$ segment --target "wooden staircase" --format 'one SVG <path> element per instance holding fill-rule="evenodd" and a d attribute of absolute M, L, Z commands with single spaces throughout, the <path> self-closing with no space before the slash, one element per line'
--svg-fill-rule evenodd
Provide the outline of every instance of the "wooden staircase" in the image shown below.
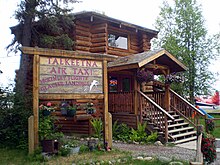
<path fill-rule="evenodd" d="M 172 92 L 171 97 L 172 95 L 171 106 L 170 111 L 166 111 L 156 103 L 154 98 L 149 97 L 143 93 L 139 92 L 142 98 L 141 110 L 141 114 L 142 122 L 147 122 L 148 127 L 150 131 L 157 131 L 161 138 L 162 136 L 163 138 L 164 143 L 169 142 L 176 144 L 184 143 L 189 141 L 196 140 L 197 128 L 199 117 L 204 116 L 205 115 L 198 111 L 195 107 L 178 95 L 172 91 L 170 92 Z M 191 114 L 195 114 L 194 118 Z"/>
<path fill-rule="evenodd" d="M 168 138 L 168 142 L 175 143 L 173 144 L 178 144 L 188 142 L 194 140 L 196 140 L 196 131 L 193 126 L 190 126 L 190 124 L 178 115 L 174 114 L 176 113 L 172 111 L 169 112 L 169 114 L 174 117 L 174 120 L 167 120 L 168 129 L 168 133 L 169 137 Z M 152 116 L 150 113 L 149 115 L 148 113 L 147 118 L 143 119 L 143 121 L 146 121 L 148 126 L 148 128 L 149 130 L 155 132 L 156 130 L 160 136 L 164 137 L 164 132 L 159 128 L 151 121 L 153 121 L 155 120 L 155 116 Z M 156 118 L 160 118 L 162 119 L 164 118 L 162 113 L 158 114 L 157 114 Z"/>

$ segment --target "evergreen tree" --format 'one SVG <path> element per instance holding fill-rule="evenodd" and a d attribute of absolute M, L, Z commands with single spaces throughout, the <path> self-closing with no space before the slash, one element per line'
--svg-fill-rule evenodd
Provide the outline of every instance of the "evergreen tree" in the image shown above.
<path fill-rule="evenodd" d="M 202 15 L 201 6 L 197 4 L 196 0 L 175 0 L 174 4 L 170 5 L 167 1 L 164 1 L 159 16 L 156 21 L 156 28 L 160 31 L 158 40 L 154 44 L 158 47 L 162 47 L 169 51 L 170 53 L 174 55 L 188 67 L 188 69 L 184 74 L 184 82 L 180 85 L 181 84 L 171 86 L 180 94 L 185 96 L 189 96 L 191 102 L 194 103 L 194 94 L 207 94 L 209 91 L 214 78 L 213 74 L 208 70 L 209 65 L 211 61 L 216 55 L 215 50 L 219 51 L 218 43 L 219 39 L 219 36 L 208 38 L 206 29 L 204 25 L 204 19 Z"/>

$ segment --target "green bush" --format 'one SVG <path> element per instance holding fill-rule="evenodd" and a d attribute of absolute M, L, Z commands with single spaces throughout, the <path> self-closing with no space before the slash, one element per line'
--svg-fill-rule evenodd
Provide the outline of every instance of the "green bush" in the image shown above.
<path fill-rule="evenodd" d="M 95 132 L 93 136 L 99 139 L 99 142 L 103 136 L 103 124 L 101 118 L 97 119 L 95 118 L 91 120 L 91 123 L 93 127 Z"/>
<path fill-rule="evenodd" d="M 137 130 L 134 130 L 132 127 L 131 131 L 130 140 L 134 142 L 134 141 L 137 142 L 146 142 L 147 136 L 147 134 L 145 130 L 146 128 L 146 123 L 143 124 L 139 123 L 138 124 Z"/>
<path fill-rule="evenodd" d="M 0 87 L 0 124 L 1 122 L 0 129 L 0 138 L 1 140 L 0 145 L 2 145 L 10 147 L 16 147 L 24 149 L 27 149 L 28 139 L 28 117 L 31 115 L 32 109 L 31 107 L 25 104 L 25 103 L 30 102 L 31 97 L 31 93 L 30 96 L 27 93 L 26 96 L 21 95 L 19 92 L 15 93 L 12 91 L 10 86 L 6 88 L 4 88 Z"/>

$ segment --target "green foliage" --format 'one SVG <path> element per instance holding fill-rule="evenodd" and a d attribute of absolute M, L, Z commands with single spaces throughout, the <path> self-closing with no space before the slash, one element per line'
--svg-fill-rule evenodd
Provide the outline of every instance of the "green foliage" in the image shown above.
<path fill-rule="evenodd" d="M 98 138 L 99 140 L 100 141 L 103 135 L 103 124 L 101 118 L 97 119 L 98 118 L 95 118 L 91 120 L 91 123 L 94 129 L 95 133 L 94 132 L 94 137 Z"/>
<path fill-rule="evenodd" d="M 40 112 L 39 117 L 40 115 L 39 120 L 39 136 L 40 140 L 53 140 L 51 139 L 57 140 L 61 139 L 64 135 L 63 133 L 58 131 L 56 127 L 55 129 L 54 123 L 56 119 L 55 117 L 50 115 L 46 116 L 43 116 L 41 112 L 42 111 L 38 111 Z"/>
<path fill-rule="evenodd" d="M 80 148 L 79 153 L 89 152 L 87 151 L 89 151 L 89 147 L 86 145 L 81 145 Z"/>
<path fill-rule="evenodd" d="M 158 136 L 157 132 L 154 132 L 149 135 L 148 136 L 146 140 L 146 142 L 152 142 L 153 143 L 157 140 Z"/>
<path fill-rule="evenodd" d="M 122 123 L 123 124 L 120 124 L 118 129 L 116 133 L 117 134 L 112 136 L 114 136 L 116 140 L 118 140 L 126 142 L 130 139 L 130 134 L 131 130 L 126 124 Z"/>
<path fill-rule="evenodd" d="M 147 136 L 147 134 L 145 130 L 146 128 L 146 123 L 143 124 L 143 125 L 140 123 L 138 123 L 137 131 L 136 129 L 135 131 L 132 127 L 131 132 L 131 133 L 130 137 L 131 141 L 140 142 L 146 142 Z"/>
<path fill-rule="evenodd" d="M 27 93 L 27 97 L 22 97 L 22 95 L 18 93 L 14 94 L 14 92 L 10 90 L 12 88 L 10 87 L 7 88 L 0 88 L 0 124 L 1 122 L 0 129 L 0 135 L 1 143 L 0 145 L 3 145 L 11 147 L 17 147 L 25 149 L 27 149 L 28 129 L 28 117 L 30 116 L 31 112 L 31 108 L 26 106 L 25 103 L 27 100 L 31 98 L 31 96 L 29 97 Z"/>
<path fill-rule="evenodd" d="M 174 5 L 169 5 L 167 1 L 164 1 L 163 5 L 160 12 L 158 19 L 156 21 L 156 28 L 160 31 L 159 36 L 157 42 L 154 42 L 154 47 L 162 47 L 169 51 L 171 54 L 176 55 L 176 57 L 188 67 L 187 71 L 183 73 L 184 79 L 185 80 L 182 84 L 173 83 L 172 86 L 179 94 L 190 97 L 190 101 L 193 102 L 194 100 L 194 95 L 199 94 L 205 94 L 209 92 L 212 83 L 214 79 L 213 75 L 208 69 L 210 62 L 215 56 L 217 51 L 219 52 L 219 41 L 220 36 L 216 35 L 213 37 L 207 37 L 207 31 L 204 25 L 204 21 L 201 8 L 194 0 L 175 0 Z"/>
<path fill-rule="evenodd" d="M 55 48 L 71 50 L 73 49 L 74 39 L 72 36 L 72 30 L 74 25 L 73 21 L 74 17 L 70 13 L 73 9 L 69 7 L 68 3 L 75 3 L 79 1 L 75 0 L 65 0 L 61 1 L 53 0 L 47 1 L 49 0 L 30 0 L 32 1 L 21 0 L 18 8 L 15 12 L 15 18 L 18 20 L 19 24 L 11 28 L 12 34 L 16 35 L 15 36 L 11 43 L 8 46 L 9 51 L 13 51 L 17 52 L 18 45 L 26 46 L 30 46 L 34 47 L 34 46 L 50 48 Z"/>

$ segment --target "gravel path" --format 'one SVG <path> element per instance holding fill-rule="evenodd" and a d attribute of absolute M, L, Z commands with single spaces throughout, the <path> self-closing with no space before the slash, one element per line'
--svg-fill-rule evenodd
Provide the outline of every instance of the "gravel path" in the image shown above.
<path fill-rule="evenodd" d="M 130 144 L 124 143 L 113 143 L 113 146 L 121 150 L 133 152 L 135 156 L 136 155 L 155 156 L 161 156 L 171 158 L 171 159 L 174 158 L 181 160 L 192 161 L 194 161 L 196 156 L 196 151 L 194 150 L 173 146 L 175 147 L 167 147 L 163 146 L 147 145 Z M 217 158 L 214 164 L 212 165 L 219 165 L 220 163 L 220 153 L 217 153 Z"/>

